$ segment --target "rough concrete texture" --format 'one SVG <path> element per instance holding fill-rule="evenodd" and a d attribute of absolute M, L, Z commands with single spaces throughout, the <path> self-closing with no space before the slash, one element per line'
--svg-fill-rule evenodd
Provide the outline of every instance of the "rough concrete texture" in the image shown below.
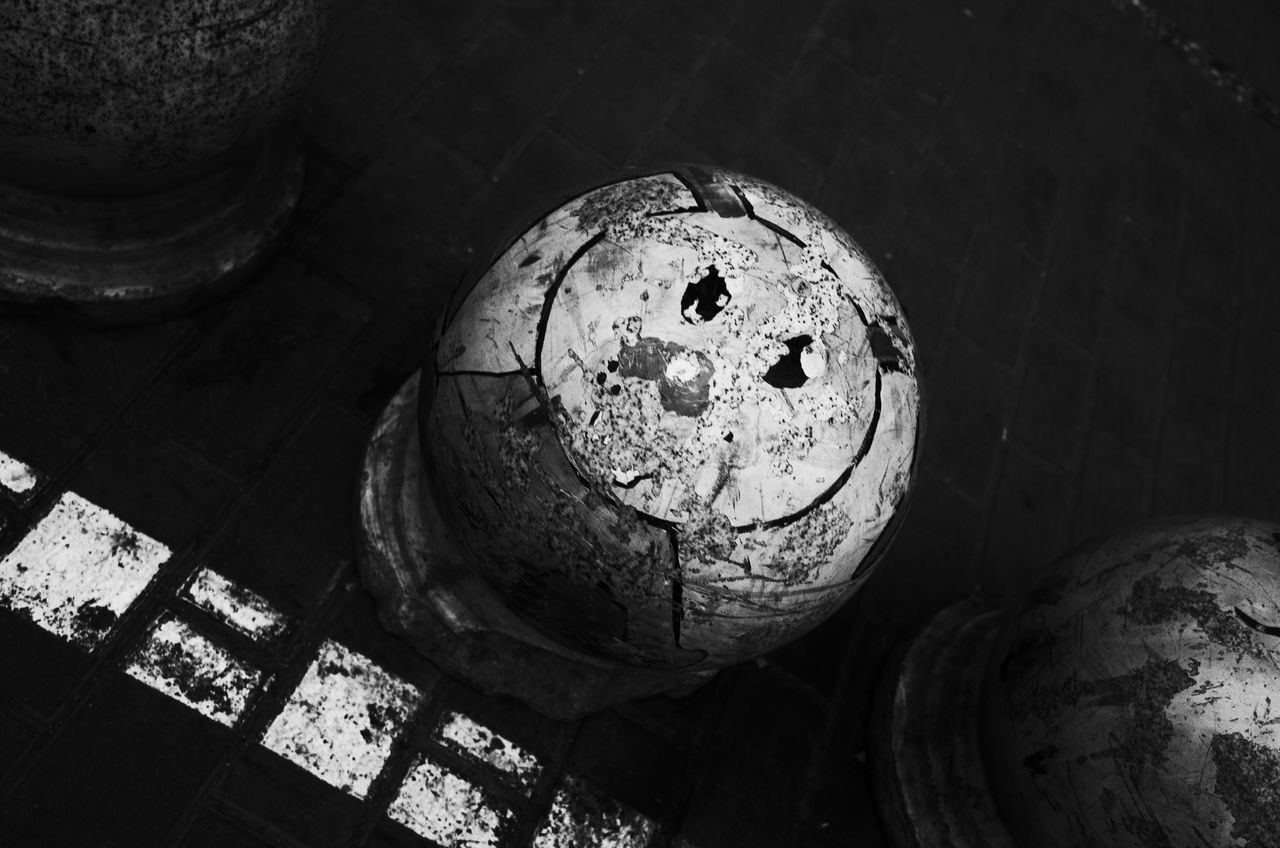
<path fill-rule="evenodd" d="M 907 497 L 917 445 L 921 404 L 911 335 L 891 289 L 848 236 L 822 214 L 783 190 L 741 174 L 684 166 L 665 172 L 630 176 L 584 193 L 531 224 L 463 289 L 438 341 L 424 406 L 428 477 L 460 543 L 512 607 L 537 626 L 572 644 L 637 665 L 671 668 L 712 668 L 762 653 L 804 633 L 836 608 L 874 565 L 869 552 Z"/>
<path fill-rule="evenodd" d="M 0 179 L 42 190 L 70 194 L 136 193 L 180 184 L 226 163 L 227 156 L 262 140 L 292 112 L 319 59 L 330 0 L 190 0 L 140 3 L 129 0 L 17 0 L 0 6 Z"/>
<path fill-rule="evenodd" d="M 1005 627 L 987 697 L 989 737 L 995 744 L 988 764 L 1004 792 L 1004 805 L 1025 844 L 1130 848 L 1178 848 L 1207 845 L 1258 848 L 1272 843 L 1280 823 L 1273 801 L 1280 790 L 1280 772 L 1275 768 L 1280 747 L 1280 701 L 1273 707 L 1280 676 L 1280 525 L 1241 519 L 1186 519 L 1150 524 L 1088 546 L 1059 564 L 1037 601 L 1014 616 Z"/>

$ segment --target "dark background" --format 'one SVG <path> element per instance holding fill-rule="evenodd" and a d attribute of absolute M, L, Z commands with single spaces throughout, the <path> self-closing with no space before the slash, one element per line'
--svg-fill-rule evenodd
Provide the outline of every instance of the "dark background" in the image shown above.
<path fill-rule="evenodd" d="M 207 563 L 267 597 L 295 621 L 297 638 L 269 660 L 284 679 L 300 673 L 319 638 L 336 638 L 542 754 L 555 774 L 575 773 L 662 823 L 655 845 L 832 847 L 883 844 L 867 793 L 865 716 L 873 679 L 890 645 L 943 603 L 968 595 L 1012 596 L 1075 542 L 1151 514 L 1226 512 L 1275 519 L 1280 511 L 1280 407 L 1276 213 L 1280 198 L 1280 132 L 1268 99 L 1233 100 L 1233 78 L 1264 94 L 1280 92 L 1280 12 L 1260 0 L 1160 2 L 1165 24 L 1120 1 L 623 0 L 596 2 L 342 0 L 320 72 L 299 117 L 310 165 L 301 208 L 282 254 L 260 281 L 231 300 L 188 319 L 126 332 L 92 331 L 45 319 L 0 317 L 0 448 L 48 474 L 51 488 L 77 491 L 175 548 L 179 570 Z M 811 635 L 763 661 L 735 668 L 686 701 L 651 700 L 578 723 L 553 723 L 445 680 L 380 630 L 351 566 L 350 498 L 363 445 L 378 411 L 418 365 L 444 301 L 474 255 L 516 210 L 624 165 L 677 160 L 717 163 L 774 181 L 834 216 L 875 259 L 907 309 L 926 379 L 927 437 L 910 513 L 893 548 L 861 595 Z M 255 746 L 270 706 L 232 734 L 127 680 L 114 669 L 164 595 L 148 599 L 110 649 L 90 659 L 5 614 L 0 719 L 0 819 L 17 844 L 416 845 L 410 833 L 382 819 L 394 782 L 361 805 Z M 550 801 L 549 781 L 519 814 L 528 834 Z M 20 533 L 33 514 L 9 508 L 7 534 Z"/>

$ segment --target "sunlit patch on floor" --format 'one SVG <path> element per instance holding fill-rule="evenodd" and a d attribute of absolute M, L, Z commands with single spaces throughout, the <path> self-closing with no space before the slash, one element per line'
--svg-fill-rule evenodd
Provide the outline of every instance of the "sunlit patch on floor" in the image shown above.
<path fill-rule="evenodd" d="M 541 766 L 535 757 L 510 741 L 460 713 L 451 712 L 443 716 L 435 732 L 435 738 L 437 742 L 461 754 L 498 771 L 523 788 L 528 789 L 536 780 L 541 770 Z"/>
<path fill-rule="evenodd" d="M 642 848 L 647 845 L 656 828 L 652 820 L 625 807 L 579 780 L 567 778 L 557 793 L 547 817 L 539 828 L 533 843 L 534 848 L 573 848 L 590 845 L 594 848 Z"/>
<path fill-rule="evenodd" d="M 18 495 L 24 495 L 33 490 L 38 481 L 38 475 L 33 469 L 8 455 L 0 452 L 0 486 Z"/>
<path fill-rule="evenodd" d="M 0 604 L 26 616 L 45 629 L 91 650 L 103 641 L 122 614 L 147 585 L 170 554 L 168 547 L 138 532 L 107 511 L 72 493 L 67 493 L 0 564 Z"/>
<path fill-rule="evenodd" d="M 465 779 L 421 755 L 401 786 L 399 793 L 388 809 L 389 816 L 419 834 L 446 848 L 499 845 L 512 820 L 511 812 L 491 799 L 481 790 Z"/>
<path fill-rule="evenodd" d="M 287 624 L 284 617 L 259 595 L 235 584 L 222 575 L 205 567 L 199 571 L 185 590 L 186 596 L 196 605 L 234 629 L 256 640 L 271 640 L 277 638 L 284 630 Z"/>
<path fill-rule="evenodd" d="M 412 686 L 395 678 L 365 658 L 336 643 L 326 642 L 304 677 L 264 736 L 263 745 L 326 781 L 362 799 L 390 753 L 392 742 L 422 694 Z"/>
<path fill-rule="evenodd" d="M 177 619 L 169 618 L 158 622 L 149 633 L 146 643 L 136 651 L 125 670 L 128 674 L 196 710 L 207 717 L 229 727 L 239 718 L 260 678 L 261 674 Z"/>

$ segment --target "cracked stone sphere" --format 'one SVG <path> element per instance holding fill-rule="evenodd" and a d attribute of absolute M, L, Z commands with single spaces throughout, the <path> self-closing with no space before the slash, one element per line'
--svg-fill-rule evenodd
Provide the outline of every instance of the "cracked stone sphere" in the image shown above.
<path fill-rule="evenodd" d="M 740 174 L 683 166 L 600 186 L 580 194 L 527 227 L 458 291 L 424 378 L 424 452 L 433 489 L 463 548 L 509 607 L 550 636 L 607 657 L 650 668 L 712 668 L 760 654 L 809 630 L 849 597 L 886 545 L 909 490 L 921 421 L 915 355 L 906 319 L 888 286 L 848 236 L 817 210 L 774 186 Z"/>
<path fill-rule="evenodd" d="M 1280 831 L 1280 525 L 1241 519 L 1202 519 L 1153 523 L 1089 546 L 1058 564 L 1051 579 L 1023 610 L 1011 618 L 1000 637 L 985 694 L 985 735 L 992 788 L 1019 844 L 1066 848 L 1228 848 L 1275 848 Z"/>

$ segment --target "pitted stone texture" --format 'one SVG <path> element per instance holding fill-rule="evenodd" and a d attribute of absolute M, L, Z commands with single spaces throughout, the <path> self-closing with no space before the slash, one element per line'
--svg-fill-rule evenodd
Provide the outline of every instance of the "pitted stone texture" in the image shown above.
<path fill-rule="evenodd" d="M 1280 617 L 1280 525 L 1240 519 L 1174 520 L 1150 525 L 1089 546 L 1060 564 L 1053 580 L 1004 629 L 989 683 L 987 724 L 994 789 L 1004 790 L 1003 813 L 1024 844 L 1127 848 L 1264 847 L 1280 832 Z"/>
<path fill-rule="evenodd" d="M 188 181 L 225 163 L 230 156 L 270 134 L 292 110 L 317 61 L 329 12 L 329 0 L 20 0 L 0 5 L 0 179 L 44 190 L 72 194 L 129 193 L 167 187 Z"/>
<path fill-rule="evenodd" d="M 912 339 L 892 291 L 850 239 L 822 214 L 778 188 L 737 173 L 684 166 L 625 179 L 580 194 L 529 227 L 475 275 L 443 327 L 424 397 L 426 448 L 431 478 L 464 547 L 513 609 L 537 626 L 575 645 L 634 664 L 667 668 L 711 668 L 764 652 L 808 630 L 848 597 L 875 558 L 871 550 L 906 497 L 916 451 L 920 401 Z"/>

